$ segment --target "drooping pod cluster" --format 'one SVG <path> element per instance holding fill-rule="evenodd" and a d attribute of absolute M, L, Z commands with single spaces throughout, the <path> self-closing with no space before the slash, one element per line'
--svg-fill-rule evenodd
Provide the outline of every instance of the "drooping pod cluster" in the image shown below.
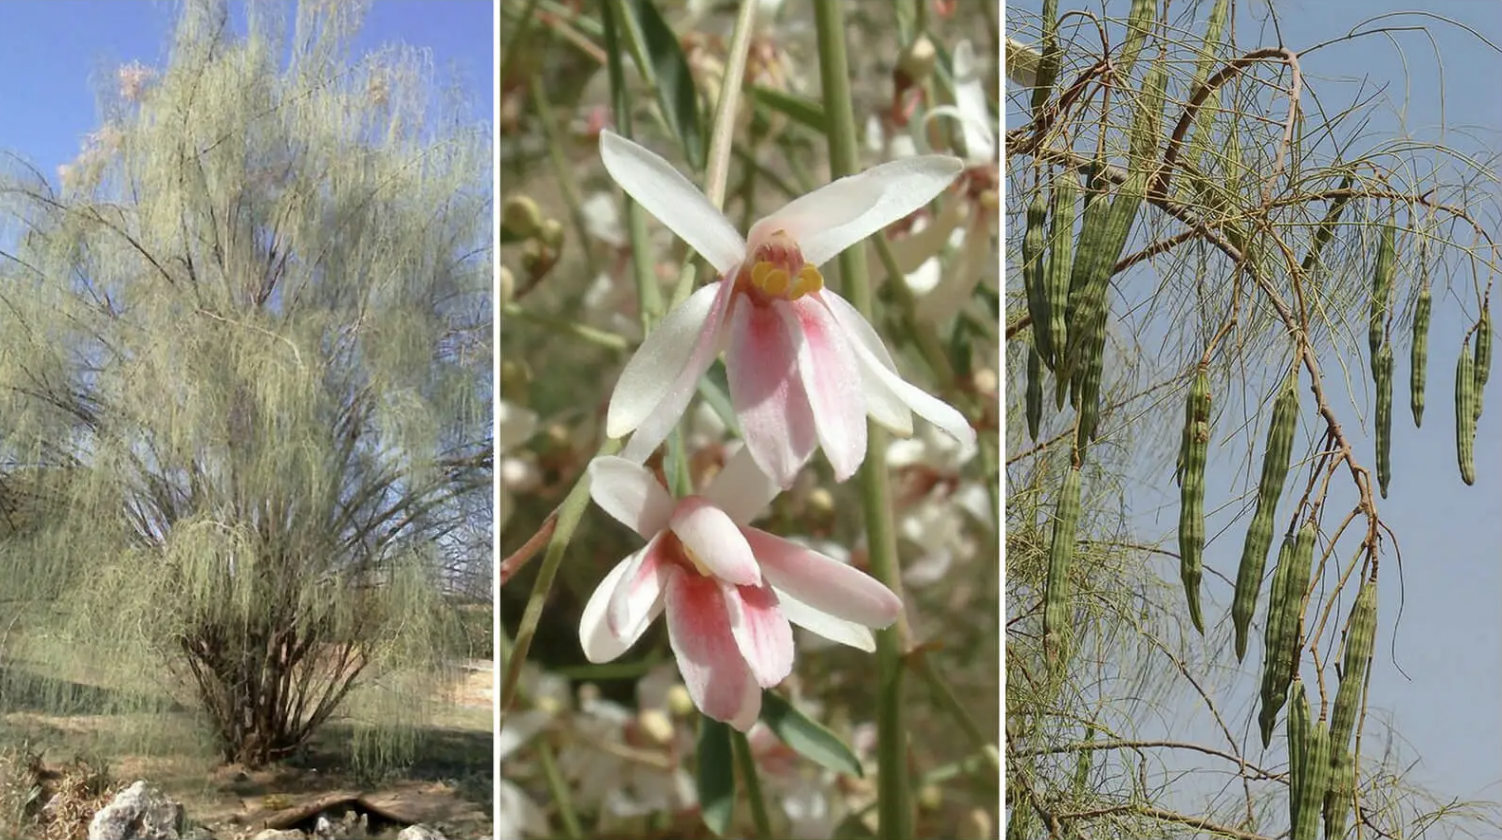
<path fill-rule="evenodd" d="M 1235 633 L 1235 649 L 1238 661 L 1244 660 L 1250 623 L 1254 612 L 1274 528 L 1274 517 L 1289 467 L 1293 437 L 1297 420 L 1299 401 L 1297 392 L 1298 368 L 1293 365 L 1275 400 L 1271 424 L 1268 431 L 1255 512 L 1247 533 L 1239 566 L 1232 609 L 1232 616 Z"/>
<path fill-rule="evenodd" d="M 1181 563 L 1181 576 L 1192 623 L 1203 636 L 1204 630 L 1200 601 L 1200 588 L 1203 570 L 1202 556 L 1205 537 L 1204 504 L 1205 472 L 1210 434 L 1211 397 L 1206 363 L 1200 363 L 1187 397 L 1179 461 L 1179 478 L 1181 490 L 1181 507 L 1178 532 Z"/>

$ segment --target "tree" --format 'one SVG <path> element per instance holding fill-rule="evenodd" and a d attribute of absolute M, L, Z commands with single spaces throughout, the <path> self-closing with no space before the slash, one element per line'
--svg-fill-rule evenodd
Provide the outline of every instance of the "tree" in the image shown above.
<path fill-rule="evenodd" d="M 418 52 L 391 48 L 352 65 L 347 56 L 362 15 L 360 4 L 309 2 L 298 5 L 292 27 L 275 5 L 249 4 L 246 35 L 232 36 L 229 5 L 213 0 L 184 2 L 164 68 L 124 67 L 86 152 L 60 172 L 61 190 L 19 161 L 0 190 L 25 235 L 0 264 L 0 414 L 9 472 L 44 476 L 60 506 L 23 540 L 4 542 L 0 586 L 28 599 L 55 653 L 112 671 L 166 672 L 170 687 L 187 685 L 226 760 L 261 765 L 297 750 L 360 684 L 406 679 L 428 689 L 451 655 L 456 623 L 441 586 L 467 542 L 454 535 L 490 491 L 490 137 L 436 81 Z M 408 722 L 399 716 L 380 722 L 393 732 Z"/>

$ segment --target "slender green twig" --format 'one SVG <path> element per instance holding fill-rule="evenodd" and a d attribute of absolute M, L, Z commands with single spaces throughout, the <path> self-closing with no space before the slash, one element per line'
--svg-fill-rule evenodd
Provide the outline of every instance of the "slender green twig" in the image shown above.
<path fill-rule="evenodd" d="M 514 63 L 522 52 L 520 46 L 529 32 L 538 0 L 529 0 L 516 22 L 516 28 L 502 49 L 502 64 L 499 75 L 500 79 L 505 80 L 514 68 Z"/>
<path fill-rule="evenodd" d="M 913 827 L 906 764 L 906 731 L 903 712 L 903 644 L 908 634 L 905 619 L 900 617 L 895 625 L 877 633 L 877 661 L 878 679 L 877 712 L 879 781 L 878 836 L 896 839 L 912 837 Z M 832 180 L 854 174 L 857 169 L 857 137 L 851 101 L 849 70 L 845 40 L 844 4 L 836 2 L 814 3 L 823 97 L 828 124 L 827 134 Z M 886 466 L 887 430 L 868 422 L 868 453 L 859 472 L 871 567 L 875 576 L 901 597 L 902 591 Z M 872 305 L 864 247 L 852 247 L 839 254 L 842 291 L 862 315 L 870 320 Z"/>
<path fill-rule="evenodd" d="M 630 249 L 630 254 L 639 305 L 639 316 L 644 334 L 650 331 L 662 312 L 661 290 L 656 278 L 644 212 L 628 194 L 622 198 Z M 608 58 L 607 62 L 616 127 L 620 134 L 628 139 L 633 137 L 630 93 L 625 81 L 619 44 L 622 25 L 629 29 L 628 15 L 620 3 L 602 0 L 600 9 Z"/>
<path fill-rule="evenodd" d="M 574 811 L 568 787 L 558 769 L 552 747 L 545 737 L 538 740 L 536 751 L 543 770 L 549 792 L 557 806 L 564 825 L 567 837 L 576 840 L 584 836 L 577 816 Z"/>
<path fill-rule="evenodd" d="M 625 338 L 617 334 L 600 330 L 572 321 L 541 314 L 525 309 L 515 304 L 505 304 L 501 310 L 504 317 L 526 320 L 548 328 L 561 334 L 571 336 L 608 349 L 621 350 L 629 349 L 630 344 Z"/>
<path fill-rule="evenodd" d="M 756 0 L 741 0 L 720 88 L 707 160 L 705 194 L 716 208 L 722 209 L 729 169 L 729 161 L 733 146 L 736 113 L 745 72 L 746 59 L 754 26 Z M 674 308 L 691 295 L 695 273 L 686 269 L 680 276 L 671 301 Z"/>
<path fill-rule="evenodd" d="M 772 836 L 769 817 L 761 790 L 755 761 L 746 735 L 739 731 L 732 731 L 732 748 L 747 790 L 753 820 L 758 840 L 769 840 Z"/>

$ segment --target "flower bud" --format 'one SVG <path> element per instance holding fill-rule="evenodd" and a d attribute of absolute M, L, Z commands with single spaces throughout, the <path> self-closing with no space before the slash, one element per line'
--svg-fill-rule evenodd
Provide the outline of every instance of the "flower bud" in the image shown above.
<path fill-rule="evenodd" d="M 530 197 L 518 195 L 506 199 L 503 205 L 502 218 L 502 227 L 510 234 L 520 238 L 529 238 L 535 236 L 543 222 L 542 215 L 536 203 Z"/>
<path fill-rule="evenodd" d="M 971 810 L 962 820 L 957 833 L 959 840 L 986 840 L 992 836 L 992 821 L 988 813 L 983 809 L 977 808 Z"/>
<path fill-rule="evenodd" d="M 919 790 L 918 803 L 920 808 L 927 811 L 933 811 L 939 809 L 943 802 L 943 795 L 941 790 L 937 785 L 929 784 L 924 786 Z"/>
<path fill-rule="evenodd" d="M 666 745 L 672 742 L 674 731 L 672 722 L 663 711 L 653 708 L 641 710 L 638 714 L 637 721 L 642 733 L 652 742 L 659 745 Z"/>
<path fill-rule="evenodd" d="M 675 684 L 668 689 L 666 696 L 667 705 L 672 714 L 679 717 L 685 717 L 693 713 L 695 707 L 686 687 L 681 684 Z"/>
<path fill-rule="evenodd" d="M 927 36 L 920 34 L 917 38 L 905 47 L 900 54 L 895 70 L 899 89 L 924 82 L 932 72 L 936 59 L 936 49 Z"/>
<path fill-rule="evenodd" d="M 514 292 L 514 277 L 508 268 L 503 265 L 499 271 L 499 282 L 501 301 L 502 306 L 511 302 Z"/>
<path fill-rule="evenodd" d="M 564 238 L 564 229 L 562 223 L 555 219 L 549 218 L 542 222 L 537 234 L 539 239 L 551 250 L 556 251 L 560 249 Z"/>

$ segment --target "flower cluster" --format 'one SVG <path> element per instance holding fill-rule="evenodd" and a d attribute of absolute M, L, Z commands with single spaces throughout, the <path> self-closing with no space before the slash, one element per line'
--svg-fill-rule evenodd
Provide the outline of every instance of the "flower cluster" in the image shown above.
<path fill-rule="evenodd" d="M 845 250 L 931 202 L 968 169 L 954 156 L 916 155 L 883 164 L 810 192 L 754 224 L 744 238 L 699 190 L 663 158 L 605 129 L 598 140 L 605 169 L 620 187 L 714 267 L 719 275 L 666 315 L 625 366 L 608 406 L 605 431 L 612 439 L 630 436 L 620 456 L 598 457 L 589 467 L 590 492 L 597 505 L 645 539 L 645 546 L 617 563 L 593 593 L 581 618 L 580 642 L 590 662 L 610 662 L 637 641 L 658 615 L 665 613 L 671 645 L 689 695 L 703 714 L 748 732 L 759 716 L 763 689 L 778 685 L 793 669 L 793 624 L 839 643 L 874 651 L 873 629 L 893 624 L 903 608 L 893 591 L 854 567 L 749 524 L 779 493 L 790 488 L 818 449 L 823 451 L 838 482 L 853 476 L 867 456 L 867 418 L 903 437 L 912 436 L 915 414 L 954 439 L 962 451 L 974 451 L 976 433 L 961 413 L 903 379 L 879 336 L 855 307 L 826 286 L 819 268 Z M 643 464 L 684 416 L 699 380 L 721 353 L 742 445 L 700 492 L 674 499 Z"/>

